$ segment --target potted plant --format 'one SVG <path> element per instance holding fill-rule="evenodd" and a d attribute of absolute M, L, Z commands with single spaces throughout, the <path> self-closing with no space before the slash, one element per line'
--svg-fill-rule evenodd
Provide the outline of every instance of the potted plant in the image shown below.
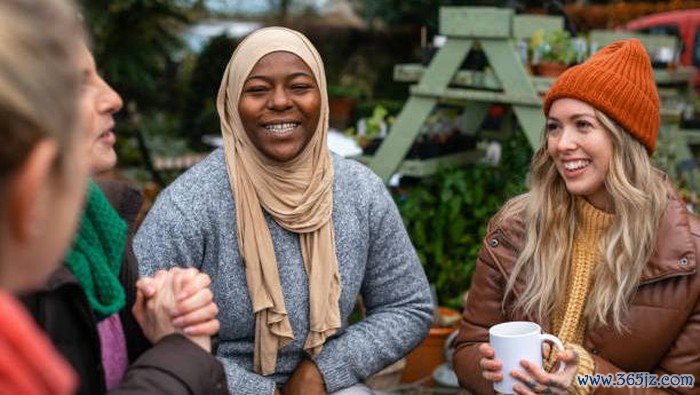
<path fill-rule="evenodd" d="M 542 76 L 555 77 L 562 73 L 567 67 L 575 61 L 576 57 L 576 51 L 569 31 L 557 30 L 545 34 L 543 30 L 538 30 L 533 36 L 530 43 L 530 49 L 532 53 L 532 66 L 535 73 Z"/>
<path fill-rule="evenodd" d="M 354 138 L 362 149 L 364 155 L 373 155 L 381 144 L 386 133 L 389 125 L 392 121 L 392 118 L 387 116 L 389 111 L 381 105 L 376 105 L 372 111 L 371 117 L 360 119 L 358 122 L 357 129 L 350 127 L 344 133 Z"/>
<path fill-rule="evenodd" d="M 462 127 L 460 126 L 463 122 L 462 114 L 454 107 L 441 106 L 435 109 L 421 127 L 420 133 L 406 156 L 411 159 L 428 159 L 455 153 L 475 149 L 477 141 L 475 137 L 462 133 Z"/>
<path fill-rule="evenodd" d="M 361 100 L 372 100 L 373 87 L 377 77 L 375 71 L 367 65 L 365 60 L 359 56 L 351 56 L 336 83 L 332 83 L 328 85 L 329 104 L 330 110 L 329 119 L 330 125 L 341 129 L 350 125 L 357 102 Z"/>
<path fill-rule="evenodd" d="M 330 126 L 336 127 L 341 129 L 347 127 L 351 122 L 358 97 L 360 94 L 357 89 L 350 86 L 336 84 L 328 85 L 329 107 L 329 122 Z"/>

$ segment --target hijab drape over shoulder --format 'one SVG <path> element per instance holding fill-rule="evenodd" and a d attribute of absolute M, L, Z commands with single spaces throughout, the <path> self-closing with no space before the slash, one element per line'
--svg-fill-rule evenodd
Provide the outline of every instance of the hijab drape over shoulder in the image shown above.
<path fill-rule="evenodd" d="M 255 336 L 254 368 L 257 373 L 268 375 L 275 371 L 278 350 L 291 342 L 294 338 L 281 288 L 278 266 L 270 232 L 263 214 L 263 209 L 284 229 L 299 234 L 302 256 L 308 277 L 309 289 L 309 332 L 303 348 L 311 355 L 320 354 L 326 339 L 341 327 L 339 310 L 340 282 L 331 215 L 333 198 L 332 192 L 333 176 L 332 160 L 326 143 L 328 124 L 328 101 L 323 63 L 317 51 L 305 36 L 295 31 L 278 27 L 259 29 L 247 37 L 236 49 L 227 67 L 218 93 L 217 108 L 221 122 L 227 168 L 235 202 L 239 249 L 245 266 L 247 283 L 256 319 Z M 293 53 L 303 60 L 313 73 L 321 98 L 320 115 L 318 125 L 311 140 L 298 156 L 286 162 L 277 162 L 268 158 L 253 145 L 244 130 L 238 110 L 238 104 L 244 84 L 255 64 L 267 54 L 279 51 Z"/>

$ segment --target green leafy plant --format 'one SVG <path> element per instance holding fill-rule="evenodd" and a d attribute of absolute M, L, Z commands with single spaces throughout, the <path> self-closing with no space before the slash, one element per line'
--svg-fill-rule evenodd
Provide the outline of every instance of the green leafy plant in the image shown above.
<path fill-rule="evenodd" d="M 533 54 L 533 59 L 537 59 L 540 61 L 548 61 L 567 65 L 572 63 L 576 58 L 576 50 L 573 44 L 572 37 L 568 31 L 560 30 L 555 30 L 545 34 L 543 29 L 539 29 L 533 36 L 530 43 L 530 49 Z"/>
<path fill-rule="evenodd" d="M 365 134 L 361 136 L 356 134 L 358 133 L 354 127 L 350 127 L 345 130 L 344 134 L 353 138 L 357 141 L 359 145 L 365 147 L 371 140 L 380 136 L 382 129 L 382 123 L 388 124 L 392 124 L 393 118 L 388 116 L 389 112 L 383 105 L 376 105 L 372 111 L 372 115 L 364 120 L 366 126 L 365 129 Z"/>
<path fill-rule="evenodd" d="M 501 165 L 494 167 L 484 163 L 462 168 L 443 168 L 433 177 L 397 192 L 396 199 L 401 215 L 430 282 L 436 286 L 439 303 L 447 307 L 460 308 L 463 293 L 469 288 L 472 274 L 489 219 L 494 215 L 506 200 L 525 191 L 525 177 L 532 152 L 523 135 L 519 134 L 505 145 Z"/>
<path fill-rule="evenodd" d="M 387 109 L 380 105 L 378 105 L 374 108 L 372 116 L 367 119 L 366 122 L 367 127 L 366 130 L 366 138 L 371 139 L 379 136 L 381 130 L 381 126 L 388 114 Z"/>

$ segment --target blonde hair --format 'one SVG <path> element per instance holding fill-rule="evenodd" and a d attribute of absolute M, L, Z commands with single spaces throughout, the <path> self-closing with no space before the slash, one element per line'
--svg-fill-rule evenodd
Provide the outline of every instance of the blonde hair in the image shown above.
<path fill-rule="evenodd" d="M 56 166 L 57 168 L 70 147 L 71 137 L 77 130 L 77 113 L 79 82 L 79 72 L 76 59 L 78 46 L 83 37 L 76 11 L 68 0 L 1 0 L 0 8 L 0 188 L 3 189 L 8 176 L 21 165 L 35 144 L 46 138 L 54 139 L 60 145 Z"/>
<path fill-rule="evenodd" d="M 637 286 L 643 269 L 654 252 L 657 229 L 667 202 L 667 190 L 663 179 L 652 166 L 645 147 L 611 119 L 596 109 L 595 116 L 609 132 L 613 143 L 613 153 L 608 173 L 605 178 L 605 185 L 612 198 L 615 215 L 613 223 L 606 234 L 600 241 L 601 260 L 597 266 L 584 314 L 590 326 L 611 324 L 619 331 L 624 330 L 623 319 L 628 310 L 628 303 Z M 547 150 L 547 136 L 532 159 L 529 192 L 510 201 L 504 209 L 502 218 L 514 215 L 522 216 L 525 226 L 524 233 L 525 241 L 507 285 L 503 305 L 512 291 L 517 277 L 523 275 L 531 279 L 514 307 L 541 320 L 552 315 L 557 301 L 566 291 L 574 235 L 577 229 L 577 210 L 574 196 L 569 193 Z"/>

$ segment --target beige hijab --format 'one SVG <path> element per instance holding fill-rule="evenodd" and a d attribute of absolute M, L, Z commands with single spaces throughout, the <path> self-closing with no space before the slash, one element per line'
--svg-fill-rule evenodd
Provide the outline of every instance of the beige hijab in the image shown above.
<path fill-rule="evenodd" d="M 331 156 L 327 148 L 328 104 L 324 67 L 319 54 L 306 37 L 295 31 L 278 27 L 259 29 L 247 37 L 235 50 L 224 74 L 217 98 L 217 107 L 221 122 L 227 168 L 236 206 L 237 234 L 240 252 L 246 269 L 246 279 L 256 318 L 254 368 L 257 373 L 267 375 L 274 373 L 278 350 L 291 342 L 294 338 L 281 288 L 277 262 L 269 229 L 263 214 L 264 209 L 284 229 L 299 234 L 302 256 L 309 282 L 309 332 L 304 345 L 306 352 L 314 356 L 320 353 L 326 339 L 340 329 L 340 314 L 339 309 L 340 283 L 331 216 L 333 172 Z M 255 65 L 263 56 L 276 51 L 290 52 L 300 57 L 312 71 L 321 94 L 321 113 L 315 133 L 309 143 L 297 157 L 285 163 L 276 162 L 266 157 L 252 144 L 243 127 L 238 110 L 238 104 L 245 81 Z"/>

